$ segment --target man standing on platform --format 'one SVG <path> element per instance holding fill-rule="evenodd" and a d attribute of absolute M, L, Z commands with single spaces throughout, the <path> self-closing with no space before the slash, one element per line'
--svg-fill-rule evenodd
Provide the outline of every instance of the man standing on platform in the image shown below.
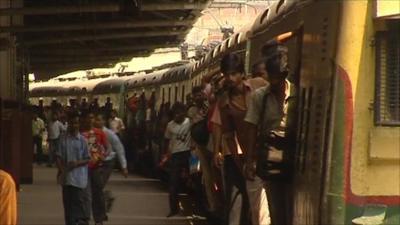
<path fill-rule="evenodd" d="M 54 111 L 52 115 L 52 120 L 49 122 L 48 127 L 48 137 L 49 147 L 48 158 L 48 162 L 47 167 L 51 167 L 54 162 L 54 159 L 53 159 L 55 152 L 58 149 L 59 141 L 60 134 L 66 131 L 67 127 L 68 126 L 63 125 L 59 120 L 59 115 L 57 111 Z"/>
<path fill-rule="evenodd" d="M 105 120 L 103 115 L 98 114 L 95 119 L 94 127 L 102 130 L 106 135 L 111 148 L 109 151 L 109 155 L 105 159 L 102 166 L 103 180 L 105 186 L 108 181 L 114 167 L 115 161 L 117 155 L 121 168 L 122 174 L 126 177 L 128 176 L 127 161 L 125 155 L 125 151 L 123 145 L 118 137 L 114 132 L 109 129 L 105 127 Z M 111 195 L 111 191 L 105 191 L 105 196 L 106 206 L 107 212 L 111 206 L 113 199 Z"/>
<path fill-rule="evenodd" d="M 189 161 L 191 145 L 190 144 L 190 120 L 186 116 L 186 109 L 183 103 L 178 102 L 173 105 L 172 110 L 174 117 L 174 119 L 168 123 L 165 133 L 165 138 L 167 143 L 163 146 L 168 146 L 168 155 L 170 155 L 170 163 L 171 167 L 170 171 L 169 190 L 169 196 L 170 212 L 167 217 L 173 216 L 179 213 L 178 191 L 182 170 L 188 171 L 189 167 Z"/>
<path fill-rule="evenodd" d="M 112 131 L 120 137 L 121 137 L 122 133 L 125 128 L 124 124 L 122 120 L 116 116 L 117 114 L 118 113 L 114 110 L 111 111 L 111 116 L 109 120 L 109 126 Z"/>
<path fill-rule="evenodd" d="M 56 161 L 58 169 L 58 180 L 62 187 L 62 193 L 64 209 L 65 223 L 67 225 L 89 225 L 90 212 L 88 207 L 89 199 L 87 194 L 88 180 L 88 163 L 90 159 L 86 140 L 79 132 L 79 115 L 76 113 L 69 115 L 68 124 L 68 132 L 60 137 L 59 147 L 56 152 Z"/>
<path fill-rule="evenodd" d="M 91 195 L 92 202 L 91 204 L 95 225 L 102 225 L 104 220 L 105 221 L 108 219 L 106 213 L 106 209 L 104 197 L 104 190 L 105 183 L 103 178 L 104 162 L 107 157 L 108 157 L 110 148 L 107 139 L 106 134 L 100 129 L 93 127 L 95 117 L 93 113 L 89 113 L 82 116 L 83 120 L 83 125 L 81 133 L 84 136 L 88 143 L 90 157 L 91 159 L 89 163 L 89 172 Z"/>
<path fill-rule="evenodd" d="M 33 113 L 32 128 L 33 143 L 36 147 L 36 151 L 35 160 L 39 165 L 44 161 L 43 156 L 42 143 L 43 133 L 45 130 L 45 126 L 44 122 L 40 117 L 39 119 L 37 112 Z"/>

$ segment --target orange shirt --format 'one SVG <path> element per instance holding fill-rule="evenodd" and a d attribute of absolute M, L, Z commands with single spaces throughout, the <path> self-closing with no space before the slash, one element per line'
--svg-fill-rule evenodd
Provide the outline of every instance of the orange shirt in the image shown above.
<path fill-rule="evenodd" d="M 0 224 L 3 225 L 16 225 L 17 223 L 17 206 L 16 187 L 15 183 L 13 179 L 9 174 L 2 170 L 0 170 Z"/>

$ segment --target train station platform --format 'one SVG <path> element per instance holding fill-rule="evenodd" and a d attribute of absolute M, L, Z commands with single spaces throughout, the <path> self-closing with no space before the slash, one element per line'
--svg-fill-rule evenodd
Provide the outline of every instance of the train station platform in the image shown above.
<path fill-rule="evenodd" d="M 135 224 L 142 225 L 198 225 L 206 224 L 205 220 L 191 217 L 190 207 L 183 204 L 184 209 L 182 215 L 169 218 L 165 218 L 169 211 L 168 202 L 168 195 L 166 185 L 155 179 L 150 179 L 135 175 L 130 175 L 127 179 L 115 171 L 106 187 L 106 190 L 111 190 L 115 199 L 112 210 L 108 215 L 109 220 L 103 224 L 108 225 L 131 225 Z M 25 185 L 21 185 L 18 195 L 18 224 L 23 225 L 60 225 L 64 224 L 63 215 L 64 217 L 62 202 L 61 191 L 61 187 L 56 184 L 56 169 L 42 166 L 34 166 L 34 180 L 33 184 Z M 184 202 L 187 202 L 188 196 L 183 196 Z M 91 224 L 95 223 L 91 220 Z"/>

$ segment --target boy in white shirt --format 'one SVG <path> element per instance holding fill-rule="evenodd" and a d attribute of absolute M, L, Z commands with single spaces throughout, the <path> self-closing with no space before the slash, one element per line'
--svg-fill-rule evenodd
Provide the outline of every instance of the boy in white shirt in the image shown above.
<path fill-rule="evenodd" d="M 52 116 L 52 120 L 49 122 L 48 127 L 48 139 L 49 145 L 48 162 L 47 167 L 51 167 L 54 162 L 54 155 L 59 145 L 59 139 L 60 135 L 66 132 L 67 128 L 67 126 L 63 124 L 59 121 L 59 116 L 58 112 L 53 112 Z"/>
<path fill-rule="evenodd" d="M 173 216 L 179 213 L 178 202 L 178 188 L 180 179 L 181 171 L 184 170 L 188 170 L 189 167 L 188 162 L 190 155 L 190 150 L 191 146 L 190 141 L 190 120 L 186 116 L 186 108 L 182 103 L 176 102 L 172 108 L 172 111 L 174 115 L 174 119 L 168 123 L 165 133 L 166 145 L 164 146 L 168 146 L 168 153 L 170 156 L 170 162 L 171 168 L 170 172 L 169 189 L 169 195 L 170 213 L 166 216 L 169 217 Z"/>

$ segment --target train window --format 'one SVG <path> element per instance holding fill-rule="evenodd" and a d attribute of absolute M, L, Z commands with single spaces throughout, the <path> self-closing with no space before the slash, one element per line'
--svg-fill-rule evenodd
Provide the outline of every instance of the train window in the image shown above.
<path fill-rule="evenodd" d="M 260 20 L 260 24 L 262 24 L 267 17 L 269 13 L 269 9 L 266 9 L 262 15 Z"/>
<path fill-rule="evenodd" d="M 234 42 L 235 44 L 239 44 L 240 40 L 240 33 L 238 33 L 235 37 L 235 41 Z"/>
<path fill-rule="evenodd" d="M 385 126 L 399 126 L 400 124 L 400 65 L 400 34 L 397 29 L 386 31 L 378 32 L 376 38 L 376 69 L 375 104 L 375 124 Z"/>
<path fill-rule="evenodd" d="M 185 101 L 185 85 L 183 85 L 182 88 L 182 93 L 181 102 L 184 103 Z"/>
<path fill-rule="evenodd" d="M 171 87 L 169 87 L 168 92 L 168 102 L 171 102 Z"/>
<path fill-rule="evenodd" d="M 164 103 L 165 99 L 165 90 L 166 89 L 162 88 L 162 103 Z"/>
<path fill-rule="evenodd" d="M 281 7 L 285 2 L 285 0 L 280 0 L 278 3 L 276 10 L 277 15 Z"/>
<path fill-rule="evenodd" d="M 178 89 L 179 91 L 178 86 L 175 86 L 175 98 L 174 99 L 176 103 L 178 99 Z"/>

